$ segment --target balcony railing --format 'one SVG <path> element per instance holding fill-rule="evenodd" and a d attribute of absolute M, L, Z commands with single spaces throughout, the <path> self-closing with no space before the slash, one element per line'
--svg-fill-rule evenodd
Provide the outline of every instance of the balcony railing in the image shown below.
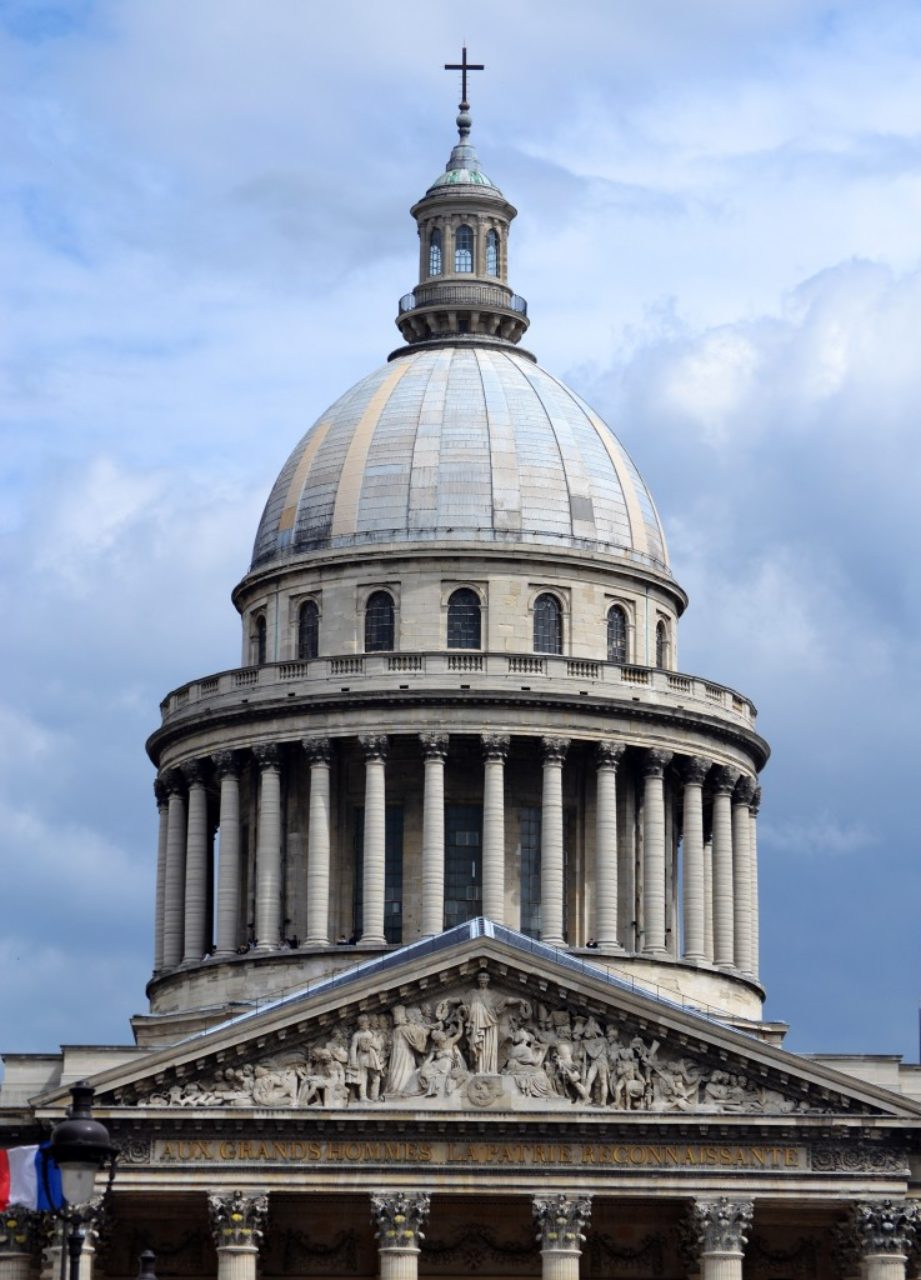
<path fill-rule="evenodd" d="M 415 291 L 403 296 L 399 303 L 399 314 L 429 306 L 451 307 L 460 306 L 499 308 L 512 311 L 527 316 L 527 303 L 524 298 L 500 286 L 473 284 L 434 283 L 418 286 Z"/>

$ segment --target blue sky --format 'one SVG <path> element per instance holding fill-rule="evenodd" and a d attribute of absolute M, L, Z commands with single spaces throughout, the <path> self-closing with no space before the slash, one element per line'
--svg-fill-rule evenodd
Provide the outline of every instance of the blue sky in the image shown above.
<path fill-rule="evenodd" d="M 292 0 L 146 0 L 48 4 L 0 0 L 0 278 L 3 282 L 0 502 L 0 955 L 5 991 L 1 1049 L 40 1051 L 64 1042 L 125 1043 L 149 973 L 156 814 L 143 742 L 170 687 L 238 663 L 239 630 L 228 592 L 245 570 L 263 500 L 290 448 L 325 406 L 396 347 L 395 302 L 415 281 L 416 239 L 408 208 L 443 166 L 454 137 L 457 85 L 440 68 L 467 44 L 488 70 L 473 81 L 474 135 L 485 167 L 520 209 L 511 244 L 511 282 L 530 302 L 529 347 L 596 405 L 634 455 L 664 515 L 675 572 L 693 601 L 681 628 L 680 665 L 752 695 L 775 754 L 765 774 L 761 823 L 763 968 L 771 1015 L 791 1021 L 790 1047 L 803 1050 L 917 1053 L 921 880 L 916 833 L 921 635 L 921 365 L 921 11 L 914 3 L 703 0 L 513 0 L 450 5 Z"/>

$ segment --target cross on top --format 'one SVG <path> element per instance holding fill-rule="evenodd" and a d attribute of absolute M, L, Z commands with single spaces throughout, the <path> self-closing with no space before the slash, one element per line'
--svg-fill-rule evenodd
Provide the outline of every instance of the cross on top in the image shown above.
<path fill-rule="evenodd" d="M 485 70 L 484 64 L 472 64 L 467 61 L 467 50 L 465 45 L 462 50 L 462 61 L 458 64 L 444 64 L 444 70 L 461 70 L 462 74 L 462 101 L 461 105 L 464 107 L 469 107 L 467 91 L 467 75 L 468 71 Z"/>

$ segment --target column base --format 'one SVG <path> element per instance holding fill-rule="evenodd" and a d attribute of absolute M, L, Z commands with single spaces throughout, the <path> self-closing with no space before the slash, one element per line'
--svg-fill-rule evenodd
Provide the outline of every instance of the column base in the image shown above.
<path fill-rule="evenodd" d="M 363 934 L 359 939 L 359 945 L 371 945 L 386 946 L 387 942 L 386 937 L 382 935 Z"/>
<path fill-rule="evenodd" d="M 331 946 L 329 938 L 325 937 L 307 937 L 300 943 L 301 947 L 310 947 L 325 948 Z"/>
<path fill-rule="evenodd" d="M 586 949 L 591 950 L 596 950 L 602 954 L 609 955 L 625 955 L 627 950 L 617 941 L 610 942 L 598 939 L 597 945 Z"/>
<path fill-rule="evenodd" d="M 257 953 L 264 954 L 274 952 L 280 948 L 281 944 L 280 942 L 258 942 L 253 950 Z"/>
<path fill-rule="evenodd" d="M 566 947 L 567 944 L 565 939 L 561 936 L 549 936 L 541 935 L 540 940 L 545 945 L 556 947 L 561 949 Z"/>
<path fill-rule="evenodd" d="M 654 958 L 656 959 L 669 957 L 669 953 L 666 947 L 648 947 L 644 948 L 642 953 L 644 957 Z"/>

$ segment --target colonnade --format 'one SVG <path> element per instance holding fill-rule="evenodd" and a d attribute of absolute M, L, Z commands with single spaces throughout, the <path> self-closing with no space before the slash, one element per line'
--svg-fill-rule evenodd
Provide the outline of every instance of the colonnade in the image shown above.
<path fill-rule="evenodd" d="M 753 777 L 700 756 L 682 756 L 657 748 L 631 748 L 637 776 L 637 927 L 634 954 L 706 964 L 752 978 L 758 977 L 757 814 L 761 795 Z M 155 786 L 160 813 L 155 952 L 155 972 L 198 963 L 209 949 L 217 958 L 231 956 L 239 947 L 244 858 L 241 846 L 240 776 L 246 753 L 219 750 L 208 760 L 191 761 L 167 773 Z M 605 739 L 593 744 L 595 869 L 589 935 L 601 953 L 624 954 L 625 922 L 618 919 L 625 897 L 620 881 L 626 864 L 618 847 L 618 791 L 627 744 Z M 258 781 L 252 945 L 258 953 L 276 950 L 283 942 L 282 753 L 278 743 L 263 743 L 251 748 Z M 309 771 L 305 946 L 329 946 L 333 836 L 330 777 L 335 741 L 318 734 L 301 740 Z M 556 947 L 566 945 L 563 773 L 572 742 L 568 737 L 541 737 L 541 815 L 540 856 L 541 940 Z M 388 736 L 376 733 L 356 738 L 364 760 L 364 800 L 361 943 L 384 946 Z M 430 732 L 417 735 L 423 761 L 420 936 L 433 936 L 443 929 L 445 903 L 445 762 L 451 742 L 448 733 Z M 515 923 L 506 919 L 506 767 L 512 742 L 509 735 L 486 733 L 479 736 L 482 761 L 482 914 L 500 924 Z M 212 911 L 212 840 L 206 785 L 209 773 L 219 794 L 219 859 Z M 680 949 L 678 921 L 670 919 L 670 902 L 677 902 L 677 827 L 682 828 Z"/>

